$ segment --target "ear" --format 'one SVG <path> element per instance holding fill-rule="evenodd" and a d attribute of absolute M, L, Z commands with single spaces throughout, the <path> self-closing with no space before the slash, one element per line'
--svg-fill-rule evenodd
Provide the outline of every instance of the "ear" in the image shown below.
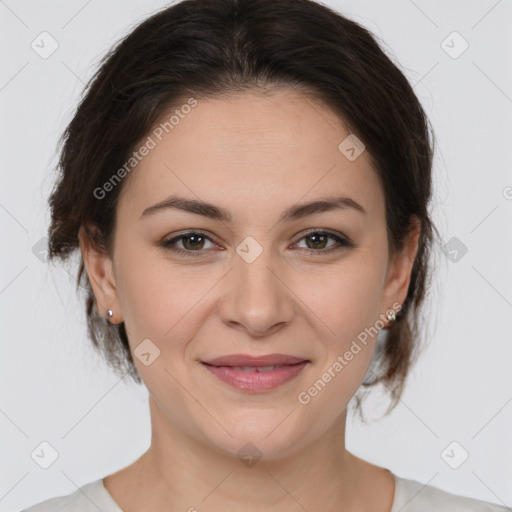
<path fill-rule="evenodd" d="M 100 251 L 90 239 L 83 226 L 81 226 L 78 235 L 81 251 L 88 277 L 96 299 L 96 306 L 101 316 L 105 317 L 113 324 L 121 323 L 123 319 L 118 296 L 112 259 L 105 251 Z M 111 309 L 114 315 L 109 319 L 106 314 L 106 309 Z"/>
<path fill-rule="evenodd" d="M 409 232 L 405 239 L 402 251 L 393 255 L 388 266 L 388 270 L 381 305 L 381 311 L 385 312 L 390 309 L 395 309 L 396 314 L 399 309 L 391 307 L 396 303 L 402 305 L 406 298 L 410 282 L 412 269 L 418 249 L 419 241 L 419 237 L 421 233 L 421 223 L 417 217 L 413 216 L 411 220 L 411 227 Z"/>

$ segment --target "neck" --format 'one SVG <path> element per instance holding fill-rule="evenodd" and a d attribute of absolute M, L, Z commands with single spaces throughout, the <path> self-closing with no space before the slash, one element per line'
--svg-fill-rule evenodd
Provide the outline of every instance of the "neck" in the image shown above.
<path fill-rule="evenodd" d="M 314 442 L 283 457 L 267 459 L 253 443 L 243 443 L 237 456 L 220 450 L 216 447 L 191 437 L 188 433 L 172 426 L 156 403 L 150 399 L 152 426 L 151 446 L 141 459 L 139 475 L 141 483 L 150 495 L 169 508 L 171 502 L 173 509 L 230 509 L 237 503 L 247 512 L 266 512 L 296 510 L 298 505 L 309 511 L 321 507 L 325 510 L 350 510 L 357 500 L 355 493 L 358 469 L 357 459 L 345 450 L 345 433 L 346 411 L 331 425 L 330 429 Z M 159 503 L 155 502 L 150 509 L 159 510 Z"/>

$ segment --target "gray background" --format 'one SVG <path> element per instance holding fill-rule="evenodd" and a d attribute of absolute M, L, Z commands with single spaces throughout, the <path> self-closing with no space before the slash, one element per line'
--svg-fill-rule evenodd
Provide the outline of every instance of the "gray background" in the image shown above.
<path fill-rule="evenodd" d="M 357 455 L 399 474 L 456 493 L 512 506 L 512 365 L 512 273 L 510 269 L 512 246 L 512 206 L 511 137 L 512 105 L 511 36 L 512 6 L 511 1 L 362 1 L 325 2 L 371 30 L 410 80 L 433 123 L 438 141 L 435 169 L 434 217 L 447 248 L 436 247 L 439 267 L 428 306 L 429 343 L 412 374 L 400 404 L 388 418 L 364 425 L 356 418 L 349 418 L 346 447 Z M 1 66 L 0 70 L 1 158 L 0 222 L 2 237 L 0 277 L 0 305 L 2 328 L 0 368 L 0 511 L 15 511 L 53 496 L 71 493 L 82 485 L 128 465 L 147 449 L 151 438 L 146 389 L 114 376 L 87 341 L 83 307 L 73 285 L 77 259 L 65 266 L 48 266 L 42 247 L 49 219 L 46 201 L 54 181 L 58 138 L 72 115 L 83 87 L 110 46 L 148 15 L 169 3 L 149 0 L 31 1 L 0 0 Z M 45 470 L 30 455 L 46 440 L 58 453 L 58 459 Z M 376 392 L 364 408 L 369 418 L 382 414 L 382 395 Z M 59 44 L 55 52 L 43 59 L 40 52 L 51 50 L 51 44 Z M 470 47 L 459 55 L 466 40 Z M 465 450 L 470 456 L 460 465 Z"/>

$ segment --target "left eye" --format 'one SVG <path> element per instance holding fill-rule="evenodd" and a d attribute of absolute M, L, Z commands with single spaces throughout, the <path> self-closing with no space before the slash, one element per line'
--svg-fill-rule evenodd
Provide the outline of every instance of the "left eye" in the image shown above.
<path fill-rule="evenodd" d="M 344 237 L 338 236 L 328 232 L 320 231 L 314 231 L 306 234 L 293 245 L 299 244 L 302 240 L 306 241 L 307 247 L 299 248 L 309 253 L 324 253 L 345 247 L 354 247 L 353 243 Z M 216 245 L 209 237 L 200 232 L 188 232 L 175 237 L 171 239 L 162 241 L 161 244 L 164 248 L 172 251 L 176 253 L 188 256 L 198 256 L 202 254 L 193 254 L 203 252 L 205 241 L 211 242 L 213 248 Z M 326 247 L 324 244 L 328 241 L 328 238 L 337 242 Z M 307 240 L 311 240 L 313 244 L 308 244 Z M 181 242 L 182 248 L 176 245 Z"/>
<path fill-rule="evenodd" d="M 312 245 L 305 248 L 306 251 L 311 252 L 327 252 L 339 248 L 340 246 L 345 247 L 349 247 L 353 245 L 346 239 L 342 237 L 326 232 L 319 231 L 315 231 L 307 234 L 302 238 L 298 241 L 306 240 L 307 242 L 308 239 L 313 241 Z M 337 243 L 327 247 L 323 246 L 323 245 L 329 238 Z M 323 247 L 319 247 L 320 244 Z"/>

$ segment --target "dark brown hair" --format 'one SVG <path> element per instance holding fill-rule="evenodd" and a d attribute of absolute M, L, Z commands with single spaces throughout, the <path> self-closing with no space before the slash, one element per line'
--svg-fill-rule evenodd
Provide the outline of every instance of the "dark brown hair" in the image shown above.
<path fill-rule="evenodd" d="M 390 410 L 398 403 L 409 370 L 418 350 L 421 323 L 419 315 L 429 282 L 431 249 L 437 232 L 428 210 L 431 193 L 431 172 L 434 149 L 433 131 L 425 113 L 409 82 L 367 29 L 325 6 L 310 0 L 185 0 L 161 10 L 144 21 L 110 50 L 87 85 L 79 105 L 63 135 L 59 164 L 60 175 L 50 198 L 49 257 L 64 259 L 79 246 L 78 232 L 82 225 L 91 243 L 111 255 L 117 201 L 127 176 L 101 200 L 95 194 L 126 162 L 162 116 L 188 99 L 284 87 L 306 92 L 311 99 L 325 104 L 366 146 L 384 190 L 390 251 L 401 250 L 413 215 L 421 222 L 421 234 L 407 297 L 393 325 L 387 330 L 372 363 L 372 376 L 361 385 L 370 388 L 381 381 L 395 398 Z M 115 370 L 141 383 L 131 355 L 124 323 L 109 325 L 95 308 L 95 299 L 81 259 L 76 284 L 87 289 L 86 309 L 89 337 Z"/>

